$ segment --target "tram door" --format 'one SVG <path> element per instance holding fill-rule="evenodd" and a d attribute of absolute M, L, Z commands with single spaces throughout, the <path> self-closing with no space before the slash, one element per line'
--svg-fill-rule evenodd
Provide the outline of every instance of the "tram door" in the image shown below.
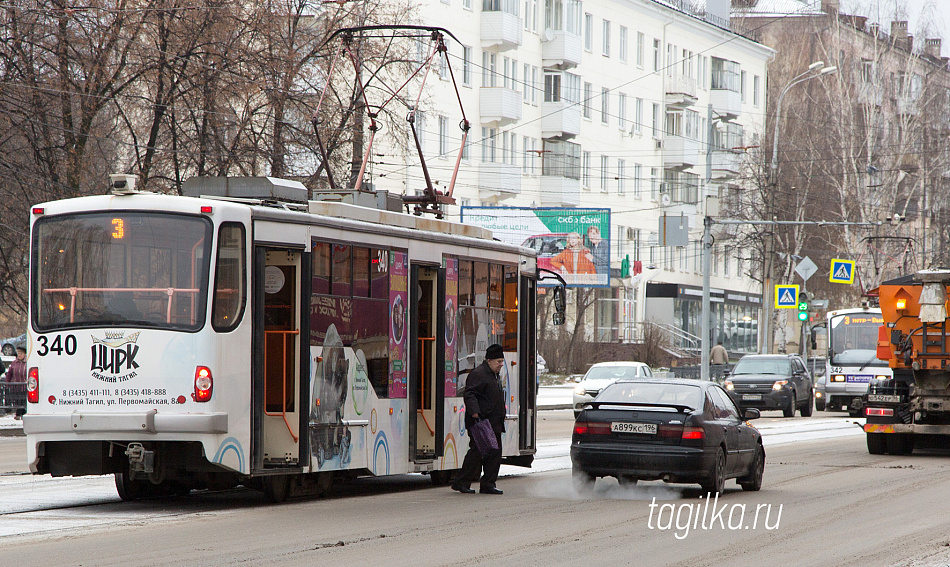
<path fill-rule="evenodd" d="M 444 374 L 445 354 L 440 337 L 444 336 L 444 309 L 445 301 L 444 270 L 433 266 L 424 266 L 413 264 L 410 269 L 410 368 L 408 389 L 410 418 L 410 460 L 417 462 L 431 461 L 443 454 Z"/>
<path fill-rule="evenodd" d="M 261 429 L 260 437 L 259 464 L 265 467 L 300 465 L 299 435 L 301 407 L 299 376 L 301 369 L 300 348 L 301 252 L 293 250 L 266 250 L 263 271 L 263 335 L 256 354 L 262 358 L 263 375 L 262 400 L 258 407 Z"/>

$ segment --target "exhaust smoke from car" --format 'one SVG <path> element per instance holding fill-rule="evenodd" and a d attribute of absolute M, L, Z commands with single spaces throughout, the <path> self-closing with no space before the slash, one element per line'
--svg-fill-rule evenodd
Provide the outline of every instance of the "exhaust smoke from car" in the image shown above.
<path fill-rule="evenodd" d="M 678 500 L 683 498 L 683 489 L 674 488 L 661 484 L 635 485 L 623 486 L 608 479 L 600 479 L 595 487 L 591 486 L 592 490 L 578 492 L 574 487 L 570 477 L 542 479 L 531 486 L 528 491 L 530 495 L 541 498 L 548 498 L 578 500 L 598 499 L 605 500 L 640 500 L 651 501 L 654 497 L 657 501 L 672 500 Z"/>

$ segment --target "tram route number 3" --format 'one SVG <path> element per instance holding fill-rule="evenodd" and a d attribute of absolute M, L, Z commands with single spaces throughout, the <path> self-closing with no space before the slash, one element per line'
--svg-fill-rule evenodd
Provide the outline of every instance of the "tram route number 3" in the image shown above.
<path fill-rule="evenodd" d="M 77 350 L 77 341 L 75 335 L 69 334 L 64 337 L 57 334 L 50 344 L 48 336 L 41 335 L 36 338 L 39 345 L 36 353 L 40 356 L 46 356 L 52 353 L 59 355 L 65 354 L 71 356 L 75 354 Z"/>

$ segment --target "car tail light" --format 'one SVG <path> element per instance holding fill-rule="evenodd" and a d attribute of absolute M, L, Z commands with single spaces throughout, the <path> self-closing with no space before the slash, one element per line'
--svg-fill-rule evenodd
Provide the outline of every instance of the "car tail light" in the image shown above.
<path fill-rule="evenodd" d="M 682 433 L 682 439 L 695 440 L 700 440 L 705 438 L 705 433 L 704 428 L 700 427 L 684 427 Z"/>
<path fill-rule="evenodd" d="M 578 435 L 609 435 L 611 432 L 609 423 L 593 422 L 576 422 L 574 428 L 574 433 Z"/>
<path fill-rule="evenodd" d="M 865 411 L 867 416 L 890 417 L 894 415 L 893 409 L 889 408 L 880 408 L 868 407 Z"/>
<path fill-rule="evenodd" d="M 194 390 L 193 399 L 197 402 L 205 402 L 209 401 L 212 395 L 213 387 L 213 378 L 210 369 L 204 366 L 198 366 L 195 373 Z"/>
<path fill-rule="evenodd" d="M 684 429 L 682 425 L 673 425 L 663 424 L 658 426 L 657 434 L 659 437 L 672 438 L 680 438 Z"/>
<path fill-rule="evenodd" d="M 31 367 L 28 372 L 27 387 L 27 401 L 30 403 L 39 403 L 39 372 L 37 367 Z"/>

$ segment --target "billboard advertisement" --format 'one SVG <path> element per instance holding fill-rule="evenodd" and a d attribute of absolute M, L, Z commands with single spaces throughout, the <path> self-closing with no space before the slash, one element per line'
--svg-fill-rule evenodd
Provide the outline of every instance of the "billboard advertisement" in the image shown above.
<path fill-rule="evenodd" d="M 495 238 L 507 243 L 533 248 L 537 253 L 539 268 L 544 268 L 560 273 L 569 287 L 608 287 L 610 275 L 610 209 L 604 208 L 575 209 L 557 208 L 470 207 L 461 207 L 461 222 L 491 230 Z"/>

